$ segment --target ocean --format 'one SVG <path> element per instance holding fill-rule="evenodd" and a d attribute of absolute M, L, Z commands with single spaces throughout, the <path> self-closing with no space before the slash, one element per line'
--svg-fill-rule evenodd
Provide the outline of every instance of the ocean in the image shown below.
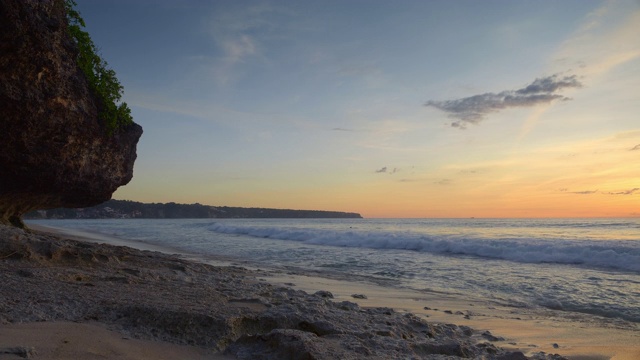
<path fill-rule="evenodd" d="M 452 294 L 516 308 L 549 309 L 571 316 L 576 314 L 605 326 L 613 325 L 640 330 L 640 218 L 624 219 L 166 219 L 70 220 L 32 220 L 27 223 L 87 232 L 165 247 L 196 255 L 204 259 L 217 259 L 266 268 L 303 271 L 321 275 L 359 279 L 389 286 Z"/>

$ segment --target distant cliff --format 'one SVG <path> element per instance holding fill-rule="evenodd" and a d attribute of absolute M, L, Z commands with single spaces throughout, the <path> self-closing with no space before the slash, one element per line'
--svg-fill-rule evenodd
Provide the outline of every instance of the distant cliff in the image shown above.
<path fill-rule="evenodd" d="M 330 211 L 253 208 L 229 207 L 225 206 L 220 207 L 197 204 L 155 203 L 145 203 L 122 200 L 110 200 L 100 205 L 88 208 L 70 209 L 61 208 L 57 209 L 35 211 L 25 215 L 25 218 L 34 219 L 90 219 L 113 218 L 363 218 L 360 214 L 354 213 Z"/>
<path fill-rule="evenodd" d="M 0 224 L 22 225 L 21 214 L 37 209 L 92 206 L 108 200 L 116 189 L 131 180 L 136 153 L 136 145 L 142 133 L 142 127 L 131 122 L 114 132 L 98 115 L 106 105 L 91 87 L 86 76 L 78 65 L 79 52 L 78 42 L 70 36 L 65 0 L 0 0 Z"/>

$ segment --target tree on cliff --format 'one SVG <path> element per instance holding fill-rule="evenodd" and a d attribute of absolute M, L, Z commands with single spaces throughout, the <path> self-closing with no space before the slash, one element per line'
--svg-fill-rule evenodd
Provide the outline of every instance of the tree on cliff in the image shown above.
<path fill-rule="evenodd" d="M 109 132 L 111 133 L 120 129 L 133 123 L 130 109 L 125 101 L 118 105 L 122 95 L 123 88 L 116 77 L 115 71 L 108 68 L 107 62 L 98 55 L 98 51 L 90 36 L 86 31 L 82 30 L 86 25 L 79 12 L 73 8 L 78 4 L 73 0 L 65 0 L 65 8 L 67 13 L 68 25 L 68 31 L 77 44 L 79 52 L 77 59 L 78 65 L 87 78 L 91 89 L 100 100 L 100 104 L 99 117 L 104 121 Z"/>

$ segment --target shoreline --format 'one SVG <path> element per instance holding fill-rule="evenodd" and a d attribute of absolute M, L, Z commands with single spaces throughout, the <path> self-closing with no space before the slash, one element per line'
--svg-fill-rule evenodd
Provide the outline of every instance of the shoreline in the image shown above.
<path fill-rule="evenodd" d="M 534 314 L 513 313 L 514 309 L 458 297 L 447 294 L 421 292 L 337 279 L 329 279 L 303 273 L 279 270 L 249 270 L 258 283 L 267 283 L 292 289 L 305 291 L 311 294 L 318 291 L 331 291 L 336 302 L 345 301 L 356 303 L 363 308 L 382 307 L 392 308 L 402 313 L 412 313 L 429 322 L 469 326 L 481 332 L 489 330 L 493 339 L 492 344 L 509 351 L 520 351 L 528 355 L 543 352 L 550 354 L 558 353 L 571 359 L 605 359 L 628 360 L 640 357 L 639 333 L 617 329 L 597 329 L 581 327 L 580 323 L 559 322 L 552 317 L 544 318 Z M 99 235 L 39 226 L 30 226 L 46 233 L 54 233 L 58 236 L 96 243 L 107 243 L 111 245 L 135 247 L 145 251 L 161 251 L 177 258 L 203 262 L 219 266 L 234 265 L 230 262 L 199 258 L 195 255 L 138 242 L 106 237 Z M 352 298 L 353 293 L 365 295 L 366 299 Z"/>

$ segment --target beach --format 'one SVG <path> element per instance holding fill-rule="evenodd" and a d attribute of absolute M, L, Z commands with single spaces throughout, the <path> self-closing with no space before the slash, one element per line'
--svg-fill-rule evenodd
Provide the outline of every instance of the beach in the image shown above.
<path fill-rule="evenodd" d="M 320 277 L 316 274 L 242 265 L 221 261 L 200 262 L 191 254 L 138 242 L 96 237 L 84 237 L 44 228 L 28 233 L 4 226 L 1 230 L 0 264 L 4 283 L 0 308 L 0 359 L 31 357 L 37 359 L 95 358 L 138 359 L 187 358 L 191 359 L 242 358 L 440 358 L 445 357 L 510 359 L 531 358 L 610 359 L 636 359 L 640 356 L 639 333 L 628 329 L 591 327 L 556 317 L 551 311 L 545 316 L 523 310 L 515 313 L 512 307 L 496 307 L 485 302 L 442 293 L 392 289 L 383 285 L 334 277 Z"/>

